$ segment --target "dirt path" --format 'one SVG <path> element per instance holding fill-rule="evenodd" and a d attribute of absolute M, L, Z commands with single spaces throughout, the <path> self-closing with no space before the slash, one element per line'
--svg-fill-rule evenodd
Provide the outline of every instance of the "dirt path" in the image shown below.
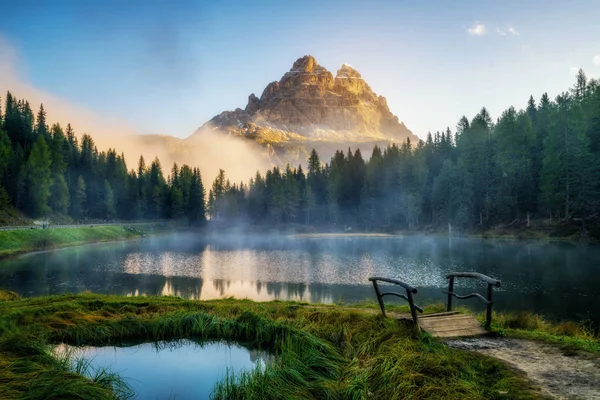
<path fill-rule="evenodd" d="M 471 338 L 473 339 L 451 340 L 446 342 L 448 346 L 461 349 L 474 351 L 497 358 L 526 373 L 535 385 L 539 386 L 542 393 L 557 399 L 573 399 L 600 400 L 600 358 L 588 353 L 567 351 L 555 346 L 535 341 L 517 339 L 495 338 Z"/>

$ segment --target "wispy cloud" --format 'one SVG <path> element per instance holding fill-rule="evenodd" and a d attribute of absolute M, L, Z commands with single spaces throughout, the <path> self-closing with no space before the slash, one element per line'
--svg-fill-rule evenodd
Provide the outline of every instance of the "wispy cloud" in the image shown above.
<path fill-rule="evenodd" d="M 478 36 L 482 36 L 486 34 L 487 33 L 485 25 L 480 23 L 475 23 L 472 27 L 467 29 L 469 35 Z"/>
<path fill-rule="evenodd" d="M 593 57 L 593 63 L 596 65 L 600 66 L 600 54 Z"/>
<path fill-rule="evenodd" d="M 492 33 L 494 32 L 500 36 L 520 36 L 520 32 L 516 28 L 511 25 L 505 25 L 501 27 L 493 23 L 490 28 Z M 474 36 L 483 36 L 488 34 L 488 27 L 482 23 L 476 22 L 471 27 L 467 29 L 468 34 Z"/>
<path fill-rule="evenodd" d="M 571 66 L 573 67 L 570 67 L 570 73 L 573 75 L 577 75 L 579 71 L 580 68 L 575 66 Z"/>
<path fill-rule="evenodd" d="M 508 33 L 511 35 L 515 36 L 519 36 L 520 34 L 515 28 L 509 25 L 508 28 Z"/>
<path fill-rule="evenodd" d="M 512 26 L 507 24 L 506 28 L 501 28 L 497 27 L 495 30 L 496 33 L 501 36 L 508 36 L 506 35 L 515 36 L 520 36 L 520 33 Z"/>

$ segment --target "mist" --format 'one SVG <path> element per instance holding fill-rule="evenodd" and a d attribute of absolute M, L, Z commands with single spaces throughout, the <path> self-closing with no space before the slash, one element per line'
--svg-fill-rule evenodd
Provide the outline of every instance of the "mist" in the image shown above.
<path fill-rule="evenodd" d="M 123 152 L 129 169 L 136 169 L 140 155 L 144 156 L 147 166 L 157 156 L 160 161 L 166 177 L 174 161 L 180 166 L 184 164 L 199 168 L 206 184 L 210 184 L 220 169 L 224 169 L 227 177 L 234 182 L 246 181 L 254 175 L 256 171 L 263 171 L 273 166 L 265 150 L 257 144 L 231 136 L 217 130 L 205 129 L 198 131 L 186 139 L 170 136 L 168 131 L 163 135 L 139 135 L 129 122 L 95 112 L 36 87 L 27 77 L 25 72 L 27 68 L 20 59 L 17 50 L 4 38 L 0 36 L 0 96 L 4 101 L 7 90 L 17 98 L 27 100 L 35 114 L 42 103 L 46 111 L 48 124 L 58 123 L 64 128 L 69 122 L 80 139 L 83 134 L 89 134 L 95 142 L 99 151 L 114 148 L 119 155 Z M 197 121 L 200 126 L 205 121 Z M 152 120 L 152 115 L 148 115 L 148 119 Z"/>

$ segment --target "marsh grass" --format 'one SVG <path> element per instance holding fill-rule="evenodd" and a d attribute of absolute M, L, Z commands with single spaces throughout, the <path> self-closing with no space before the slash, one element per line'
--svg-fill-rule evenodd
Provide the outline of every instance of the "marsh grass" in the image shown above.
<path fill-rule="evenodd" d="M 113 395 L 120 399 L 130 399 L 135 396 L 134 392 L 124 379 L 119 375 L 104 367 L 97 367 L 93 365 L 93 358 L 89 358 L 79 357 L 77 352 L 70 348 L 66 348 L 66 350 L 57 351 L 56 349 L 50 349 L 58 370 L 61 371 L 71 372 L 89 379 L 92 382 L 106 389 L 112 397 Z"/>
<path fill-rule="evenodd" d="M 81 360 L 74 360 L 68 356 L 56 356 L 48 345 L 30 338 L 20 338 L 13 336 L 2 340 L 0 347 L 0 399 L 100 399 L 131 398 L 133 394 L 129 388 L 119 376 L 106 370 L 93 370 L 88 362 Z"/>
<path fill-rule="evenodd" d="M 127 398 L 127 392 L 120 389 L 118 378 L 106 370 L 94 375 L 87 372 L 85 363 L 74 370 L 67 368 L 64 361 L 48 353 L 48 345 L 61 343 L 98 346 L 119 345 L 180 339 L 237 342 L 272 353 L 276 358 L 262 367 L 236 375 L 230 374 L 214 387 L 213 398 L 218 399 L 482 399 L 527 399 L 536 397 L 526 382 L 498 361 L 484 356 L 448 348 L 437 340 L 417 331 L 409 324 L 390 318 L 384 318 L 368 304 L 364 308 L 314 305 L 277 301 L 259 303 L 243 300 L 188 301 L 173 297 L 138 297 L 132 298 L 87 294 L 0 301 L 0 398 L 48 399 L 53 398 L 79 398 L 92 399 Z M 430 308 L 437 311 L 439 305 Z"/>

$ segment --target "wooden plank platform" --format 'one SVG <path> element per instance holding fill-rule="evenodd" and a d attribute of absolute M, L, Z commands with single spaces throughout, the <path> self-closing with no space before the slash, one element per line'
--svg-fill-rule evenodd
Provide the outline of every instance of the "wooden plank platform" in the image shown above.
<path fill-rule="evenodd" d="M 457 312 L 445 312 L 443 313 L 431 314 L 419 316 L 418 321 L 421 329 L 435 337 L 446 338 L 485 335 L 487 332 L 475 318 L 471 315 L 461 314 Z"/>

